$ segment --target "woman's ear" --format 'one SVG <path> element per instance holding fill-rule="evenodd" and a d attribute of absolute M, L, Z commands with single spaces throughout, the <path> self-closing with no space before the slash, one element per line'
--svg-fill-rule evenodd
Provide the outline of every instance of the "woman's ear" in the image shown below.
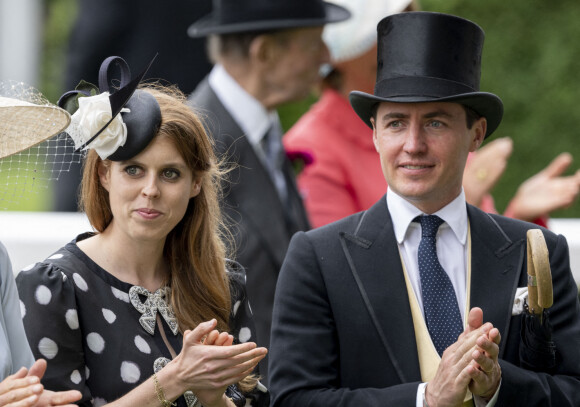
<path fill-rule="evenodd" d="M 100 182 L 104 189 L 105 188 L 109 193 L 110 177 L 110 165 L 107 165 L 104 161 L 100 161 L 98 165 L 98 173 Z"/>
<path fill-rule="evenodd" d="M 200 193 L 201 189 L 201 179 L 194 179 L 191 185 L 190 196 L 190 198 L 192 198 L 196 196 Z"/>

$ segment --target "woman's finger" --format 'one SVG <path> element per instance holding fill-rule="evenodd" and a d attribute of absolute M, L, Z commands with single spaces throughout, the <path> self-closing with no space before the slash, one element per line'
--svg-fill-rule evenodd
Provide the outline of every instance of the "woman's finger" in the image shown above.
<path fill-rule="evenodd" d="M 206 337 L 202 339 L 202 343 L 205 345 L 216 345 L 216 341 L 218 338 L 220 334 L 217 330 L 212 330 Z"/>
<path fill-rule="evenodd" d="M 9 376 L 0 383 L 0 395 L 7 393 L 13 390 L 21 388 L 25 388 L 29 386 L 34 385 L 39 383 L 39 378 L 35 376 L 26 377 L 27 369 L 23 368 L 13 375 Z"/>
<path fill-rule="evenodd" d="M 28 376 L 35 376 L 39 378 L 41 380 L 45 373 L 47 368 L 47 364 L 46 360 L 42 359 L 39 359 L 35 361 L 35 362 L 29 370 L 28 372 Z"/>
<path fill-rule="evenodd" d="M 233 336 L 230 335 L 226 332 L 221 332 L 217 338 L 214 344 L 218 346 L 227 346 L 228 344 L 228 340 L 231 336 L 233 341 Z"/>
<path fill-rule="evenodd" d="M 217 323 L 216 319 L 212 319 L 212 320 L 200 323 L 201 324 L 197 325 L 193 331 L 184 333 L 183 341 L 185 345 L 197 344 L 201 343 L 202 338 L 207 335 L 216 327 Z"/>
<path fill-rule="evenodd" d="M 18 387 L 11 390 L 5 393 L 0 396 L 0 406 L 8 406 L 12 407 L 21 406 L 26 406 L 33 405 L 29 402 L 34 399 L 36 401 L 43 390 L 43 386 L 38 383 L 36 384 L 28 385 L 24 387 Z"/>
<path fill-rule="evenodd" d="M 74 390 L 68 390 L 70 391 L 50 392 L 50 399 L 51 405 L 56 406 L 60 406 L 66 404 L 72 403 L 81 399 L 82 395 L 80 391 Z"/>

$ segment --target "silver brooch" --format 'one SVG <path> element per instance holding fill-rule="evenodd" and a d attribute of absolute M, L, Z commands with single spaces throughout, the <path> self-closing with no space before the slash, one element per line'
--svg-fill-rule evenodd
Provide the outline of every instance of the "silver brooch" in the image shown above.
<path fill-rule="evenodd" d="M 153 335 L 155 331 L 156 321 L 156 316 L 158 311 L 167 323 L 174 335 L 178 335 L 178 323 L 171 307 L 167 302 L 170 292 L 170 287 L 163 287 L 157 290 L 153 293 L 142 287 L 138 286 L 133 286 L 129 291 L 130 300 L 133 305 L 142 315 L 139 320 L 140 324 L 149 334 Z M 146 300 L 142 303 L 140 295 L 145 296 Z"/>

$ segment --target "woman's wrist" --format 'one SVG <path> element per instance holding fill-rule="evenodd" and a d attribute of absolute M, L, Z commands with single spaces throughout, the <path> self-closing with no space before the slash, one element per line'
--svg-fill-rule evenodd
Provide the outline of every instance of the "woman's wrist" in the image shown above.
<path fill-rule="evenodd" d="M 216 401 L 216 403 L 209 404 L 203 403 L 203 407 L 236 407 L 235 403 L 233 401 L 230 397 L 227 397 L 225 393 L 224 393 L 220 399 Z"/>
<path fill-rule="evenodd" d="M 172 361 L 157 372 L 155 376 L 160 385 L 167 400 L 174 400 L 180 397 L 187 390 L 187 386 L 185 382 L 181 380 L 181 376 L 176 364 Z"/>
<path fill-rule="evenodd" d="M 162 407 L 172 407 L 177 405 L 177 404 L 166 398 L 164 390 L 162 386 L 159 381 L 156 373 L 155 372 L 152 376 L 152 377 L 154 384 L 155 393 L 157 398 L 159 402 Z"/>

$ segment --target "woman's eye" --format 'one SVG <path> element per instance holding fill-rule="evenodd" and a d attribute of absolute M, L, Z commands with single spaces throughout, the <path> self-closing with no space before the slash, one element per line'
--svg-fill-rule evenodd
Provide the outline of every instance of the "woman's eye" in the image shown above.
<path fill-rule="evenodd" d="M 169 180 L 173 180 L 177 179 L 180 175 L 180 174 L 177 170 L 171 169 L 167 169 L 162 172 L 163 177 Z"/>
<path fill-rule="evenodd" d="M 140 171 L 139 167 L 135 166 L 129 166 L 125 168 L 125 171 L 128 175 L 133 176 L 137 175 L 141 172 Z"/>

